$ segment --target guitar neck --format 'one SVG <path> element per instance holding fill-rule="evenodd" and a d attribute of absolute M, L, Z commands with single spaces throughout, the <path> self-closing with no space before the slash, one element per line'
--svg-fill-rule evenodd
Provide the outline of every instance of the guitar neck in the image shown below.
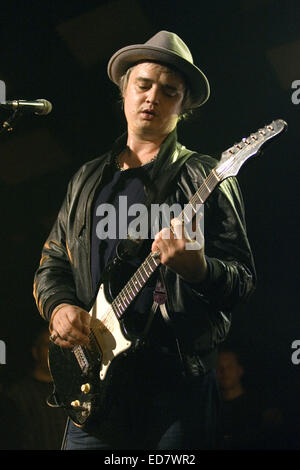
<path fill-rule="evenodd" d="M 207 199 L 221 180 L 214 169 L 210 173 L 206 179 L 205 178 L 203 182 L 197 191 L 192 197 L 189 202 L 185 206 L 183 210 L 178 216 L 177 218 L 186 224 L 191 222 L 193 218 L 199 210 L 199 207 L 204 204 Z"/>
<path fill-rule="evenodd" d="M 151 252 L 147 257 L 142 264 L 131 278 L 117 296 L 111 304 L 116 316 L 120 319 L 125 311 L 129 306 L 145 285 L 156 269 L 160 265 L 159 254 L 156 252 Z"/>

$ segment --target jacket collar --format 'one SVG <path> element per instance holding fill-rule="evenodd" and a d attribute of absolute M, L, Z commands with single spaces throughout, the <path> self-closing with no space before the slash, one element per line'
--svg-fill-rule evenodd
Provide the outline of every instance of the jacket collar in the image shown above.
<path fill-rule="evenodd" d="M 154 163 L 152 173 L 152 177 L 157 176 L 162 170 L 164 171 L 167 169 L 180 158 L 180 152 L 178 147 L 177 138 L 177 128 L 175 128 L 165 139 L 162 144 L 156 159 Z M 128 134 L 125 132 L 115 141 L 112 147 L 111 154 L 111 162 L 113 162 L 117 155 L 126 147 Z"/>

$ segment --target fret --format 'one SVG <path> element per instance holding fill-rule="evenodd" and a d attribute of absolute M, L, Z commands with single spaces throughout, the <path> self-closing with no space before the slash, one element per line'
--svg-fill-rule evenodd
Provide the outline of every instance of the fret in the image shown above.
<path fill-rule="evenodd" d="M 196 199 L 198 199 L 202 205 L 205 201 L 205 199 L 201 198 L 200 194 L 196 193 L 193 198 Z"/>
<path fill-rule="evenodd" d="M 211 190 L 208 185 L 206 181 L 207 180 L 204 180 L 203 185 L 206 186 L 207 189 L 210 195 L 211 191 Z"/>
<path fill-rule="evenodd" d="M 133 276 L 135 277 L 131 280 L 132 290 L 136 293 L 134 294 L 138 294 L 141 286 L 140 285 L 138 282 L 138 279 L 137 281 L 136 276 Z"/>
<path fill-rule="evenodd" d="M 130 303 L 128 298 L 126 294 L 126 285 L 125 287 L 122 291 L 122 293 L 123 301 L 126 306 L 127 308 Z"/>
<path fill-rule="evenodd" d="M 201 204 L 203 204 L 206 200 L 209 195 L 210 195 L 210 191 L 207 189 L 207 185 L 203 183 L 195 194 L 192 199 L 192 202 L 196 201 L 194 200 L 200 201 Z"/>
<path fill-rule="evenodd" d="M 136 288 L 136 287 L 132 279 L 128 282 L 128 283 L 130 290 L 133 296 L 134 298 L 137 293 Z"/>
<path fill-rule="evenodd" d="M 135 278 L 136 278 L 135 283 L 139 285 L 139 287 L 142 287 L 142 285 L 139 280 L 137 275 L 136 273 Z"/>
<path fill-rule="evenodd" d="M 146 270 L 146 267 L 148 271 L 147 272 L 147 273 L 149 277 L 152 273 L 153 271 L 151 267 L 151 266 L 147 260 L 145 267 Z"/>
<path fill-rule="evenodd" d="M 150 271 L 150 273 L 146 270 L 150 267 L 149 266 L 147 262 L 147 258 L 142 265 L 143 271 L 143 272 L 147 274 L 146 275 L 149 279 L 149 277 L 151 273 Z"/>
<path fill-rule="evenodd" d="M 156 268 L 160 263 L 157 263 L 156 258 L 152 257 L 152 261 L 154 262 Z"/>
<path fill-rule="evenodd" d="M 141 268 L 140 271 L 140 273 L 139 273 L 144 283 L 146 282 L 141 272 Z"/>
<path fill-rule="evenodd" d="M 217 184 L 221 181 L 221 179 L 217 174 L 215 170 L 214 168 L 211 173 L 211 175 L 212 173 L 216 181 L 216 185 Z"/>
<path fill-rule="evenodd" d="M 124 297 L 124 289 L 121 289 L 123 290 L 119 293 L 118 297 L 120 301 L 121 307 L 122 308 L 124 309 L 127 308 L 128 305 L 126 305 L 126 297 Z"/>
<path fill-rule="evenodd" d="M 151 265 L 149 261 L 151 260 L 146 260 L 148 266 L 150 270 L 149 276 L 153 273 L 154 269 Z"/>
<path fill-rule="evenodd" d="M 149 277 L 149 272 L 147 270 L 147 266 L 143 265 L 143 274 L 145 277 L 145 283 Z"/>
<path fill-rule="evenodd" d="M 123 312 L 122 311 L 119 307 L 119 306 L 116 302 L 116 298 L 112 303 L 111 305 L 114 313 L 115 313 L 118 318 L 121 318 Z"/>
<path fill-rule="evenodd" d="M 180 215 L 179 218 L 181 218 L 184 224 L 189 224 L 192 220 L 194 216 L 197 212 L 196 208 L 193 203 L 190 202 L 188 205 L 186 205 L 184 209 Z"/>
<path fill-rule="evenodd" d="M 147 262 L 151 268 L 152 269 L 154 270 L 156 266 L 155 263 L 155 258 L 153 257 L 153 253 L 152 253 L 146 258 L 145 262 Z M 153 265 L 154 263 L 154 267 Z"/>
<path fill-rule="evenodd" d="M 129 297 L 132 302 L 133 299 L 131 295 L 131 289 L 128 288 L 129 286 L 125 288 L 127 298 Z"/>

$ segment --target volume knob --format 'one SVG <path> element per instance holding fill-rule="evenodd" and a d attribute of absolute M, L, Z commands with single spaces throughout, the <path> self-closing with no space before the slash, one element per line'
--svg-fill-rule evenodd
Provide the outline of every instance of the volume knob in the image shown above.
<path fill-rule="evenodd" d="M 79 400 L 75 400 L 71 402 L 71 406 L 75 408 L 79 407 L 80 405 L 80 401 Z"/>
<path fill-rule="evenodd" d="M 90 384 L 88 383 L 86 383 L 81 386 L 81 391 L 86 394 L 90 392 L 91 388 Z"/>

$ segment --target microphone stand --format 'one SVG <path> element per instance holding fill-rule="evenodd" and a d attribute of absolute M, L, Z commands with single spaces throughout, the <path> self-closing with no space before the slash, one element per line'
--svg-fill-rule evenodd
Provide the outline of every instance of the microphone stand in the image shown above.
<path fill-rule="evenodd" d="M 22 112 L 21 111 L 17 109 L 18 110 L 13 111 L 13 113 L 3 122 L 0 130 L 0 134 L 2 134 L 6 132 L 10 132 L 12 131 L 17 120 L 22 116 Z"/>

